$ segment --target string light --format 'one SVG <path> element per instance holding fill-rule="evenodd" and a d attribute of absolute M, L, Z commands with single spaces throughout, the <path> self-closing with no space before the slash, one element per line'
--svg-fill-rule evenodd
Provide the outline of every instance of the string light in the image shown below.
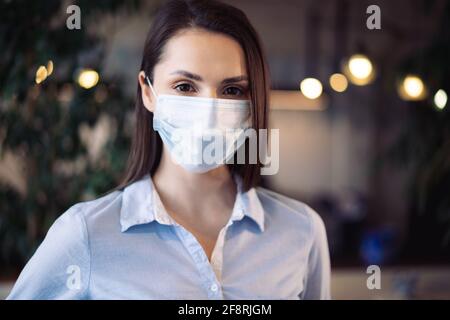
<path fill-rule="evenodd" d="M 78 84 L 82 87 L 86 89 L 89 89 L 93 87 L 98 83 L 99 79 L 99 75 L 95 70 L 89 69 L 84 69 L 82 70 L 81 70 L 78 76 Z"/>
<path fill-rule="evenodd" d="M 322 93 L 323 89 L 322 85 L 320 81 L 314 78 L 307 78 L 303 80 L 302 80 L 300 85 L 300 89 L 303 94 L 306 98 L 313 99 L 319 98 Z"/>
<path fill-rule="evenodd" d="M 437 108 L 442 110 L 443 109 L 445 108 L 448 100 L 448 97 L 446 93 L 443 89 L 439 89 L 434 96 L 434 103 Z"/>
<path fill-rule="evenodd" d="M 400 96 L 403 100 L 410 101 L 415 101 L 424 99 L 426 95 L 426 89 L 424 84 L 422 80 L 419 76 L 415 75 L 408 75 L 403 78 L 400 84 L 398 91 Z"/>
<path fill-rule="evenodd" d="M 375 76 L 375 70 L 373 64 L 370 59 L 366 56 L 361 54 L 355 54 L 350 57 L 347 63 L 345 63 L 343 69 L 344 73 L 353 84 L 361 86 L 366 85 L 370 83 L 374 80 Z"/>
<path fill-rule="evenodd" d="M 36 72 L 35 79 L 36 84 L 39 84 L 43 82 L 46 78 L 52 74 L 54 68 L 52 60 L 50 60 L 47 62 L 47 66 L 42 65 L 40 66 L 39 67 Z"/>
<path fill-rule="evenodd" d="M 36 72 L 35 79 L 36 84 L 40 84 L 42 82 L 46 79 L 48 74 L 47 71 L 46 67 L 41 65 L 37 70 Z"/>
<path fill-rule="evenodd" d="M 337 92 L 343 92 L 347 89 L 348 85 L 348 83 L 347 79 L 344 75 L 339 73 L 334 73 L 336 74 L 331 75 L 329 81 L 331 88 Z"/>
<path fill-rule="evenodd" d="M 51 75 L 53 72 L 54 67 L 53 62 L 52 60 L 49 60 L 47 64 L 47 77 Z"/>

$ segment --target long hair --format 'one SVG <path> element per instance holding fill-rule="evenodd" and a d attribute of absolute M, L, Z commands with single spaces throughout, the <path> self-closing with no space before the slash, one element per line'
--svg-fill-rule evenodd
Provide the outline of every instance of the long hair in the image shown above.
<path fill-rule="evenodd" d="M 245 57 L 249 82 L 252 127 L 258 132 L 262 129 L 267 129 L 269 81 L 267 65 L 259 37 L 246 16 L 242 11 L 232 6 L 213 0 L 172 0 L 167 2 L 160 8 L 155 17 L 146 38 L 140 70 L 145 72 L 153 83 L 153 71 L 155 66 L 159 61 L 165 45 L 170 38 L 182 29 L 196 27 L 227 35 L 237 41 L 243 49 Z M 160 162 L 162 151 L 162 141 L 159 135 L 153 128 L 153 113 L 148 111 L 143 104 L 140 85 L 138 83 L 135 110 L 136 124 L 130 152 L 124 177 L 117 189 L 121 189 L 149 173 L 153 176 Z M 243 164 L 228 164 L 229 169 L 242 177 L 242 190 L 247 191 L 259 182 L 261 163 L 251 164 L 247 161 Z M 248 143 L 245 150 L 248 151 Z"/>

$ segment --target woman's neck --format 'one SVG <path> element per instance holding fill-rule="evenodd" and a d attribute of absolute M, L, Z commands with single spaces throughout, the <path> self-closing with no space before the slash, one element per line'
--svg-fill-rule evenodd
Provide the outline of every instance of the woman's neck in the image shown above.
<path fill-rule="evenodd" d="M 211 211 L 219 212 L 231 211 L 236 197 L 236 186 L 229 170 L 226 165 L 221 166 L 205 173 L 200 174 L 188 172 L 180 166 L 174 163 L 169 154 L 164 148 L 162 153 L 162 157 L 159 165 L 153 177 L 153 182 L 164 205 L 169 212 L 173 212 L 184 217 L 209 218 L 215 218 Z"/>

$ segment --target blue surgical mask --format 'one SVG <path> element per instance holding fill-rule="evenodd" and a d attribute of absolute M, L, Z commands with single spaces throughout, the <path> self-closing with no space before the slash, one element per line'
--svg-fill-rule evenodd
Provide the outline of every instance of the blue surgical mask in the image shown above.
<path fill-rule="evenodd" d="M 245 141 L 246 136 L 245 131 L 251 127 L 250 112 L 250 100 L 223 99 L 200 97 L 156 94 L 155 90 L 147 77 L 145 77 L 156 100 L 153 118 L 153 127 L 159 134 L 174 161 L 188 171 L 198 173 L 203 173 L 216 168 L 228 162 Z"/>

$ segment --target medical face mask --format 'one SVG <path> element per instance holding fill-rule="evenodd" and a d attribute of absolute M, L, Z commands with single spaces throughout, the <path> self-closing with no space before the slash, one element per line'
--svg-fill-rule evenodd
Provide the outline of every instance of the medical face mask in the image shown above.
<path fill-rule="evenodd" d="M 157 95 L 148 78 L 145 77 L 156 100 L 156 104 L 153 117 L 153 127 L 159 134 L 163 142 L 169 151 L 173 160 L 188 171 L 198 173 L 204 173 L 228 162 L 245 141 L 245 130 L 251 127 L 250 112 L 250 100 L 223 99 L 172 95 Z"/>

